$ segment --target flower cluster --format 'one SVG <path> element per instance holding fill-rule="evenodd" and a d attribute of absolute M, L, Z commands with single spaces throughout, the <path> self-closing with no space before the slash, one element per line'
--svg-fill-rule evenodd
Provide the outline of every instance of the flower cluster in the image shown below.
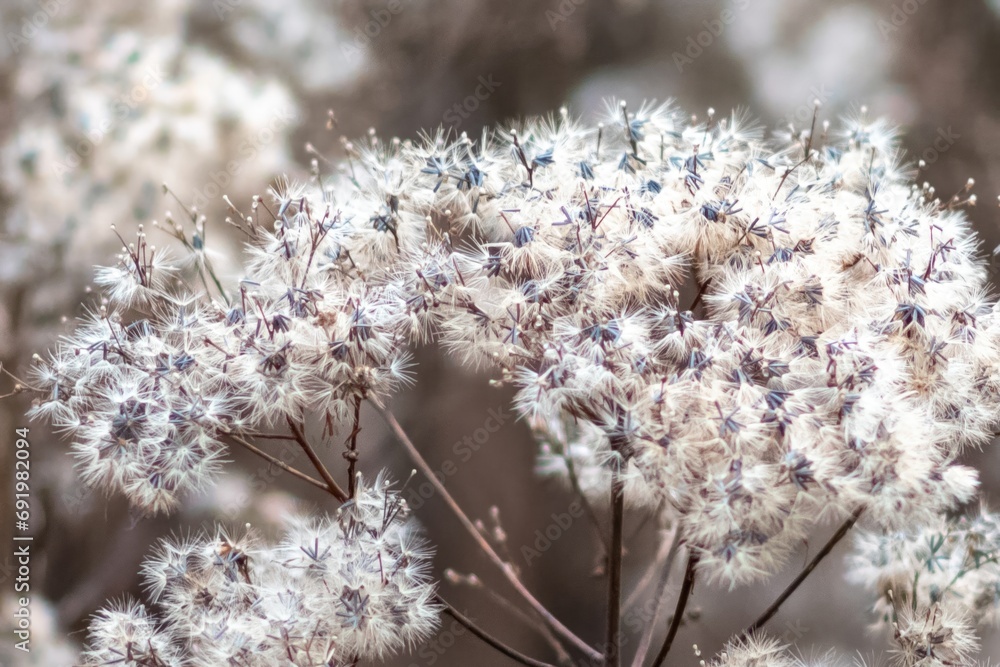
<path fill-rule="evenodd" d="M 974 494 L 975 472 L 953 462 L 964 447 L 986 441 L 997 418 L 998 322 L 985 293 L 985 272 L 964 213 L 909 182 L 888 127 L 860 116 L 848 121 L 842 133 L 769 145 L 741 116 L 694 122 L 668 107 L 612 107 L 607 124 L 587 128 L 562 115 L 471 139 L 433 137 L 410 149 L 424 165 L 399 206 L 424 212 L 442 238 L 430 240 L 423 256 L 434 261 L 404 273 L 412 312 L 434 325 L 444 346 L 471 364 L 496 366 L 503 380 L 519 387 L 517 407 L 546 433 L 558 432 L 560 419 L 585 423 L 562 451 L 596 440 L 596 459 L 641 473 L 648 495 L 667 502 L 680 517 L 687 542 L 700 551 L 704 570 L 733 583 L 771 572 L 818 518 L 863 510 L 881 526 L 926 519 Z"/>
<path fill-rule="evenodd" d="M 937 605 L 927 608 L 902 610 L 896 622 L 894 659 L 900 667 L 946 667 L 952 665 L 973 665 L 972 658 L 980 647 L 972 626 L 962 612 Z"/>
<path fill-rule="evenodd" d="M 383 140 L 373 130 L 361 144 L 344 141 L 345 162 L 331 174 L 316 160 L 309 184 L 281 183 L 245 213 L 230 202 L 231 222 L 249 239 L 241 280 L 219 277 L 207 252 L 204 217 L 163 225 L 191 257 L 175 264 L 143 232 L 123 249 L 118 266 L 99 271 L 105 302 L 46 360 L 38 359 L 31 384 L 41 392 L 33 411 L 71 434 L 84 477 L 97 486 L 122 492 L 145 511 L 169 510 L 183 492 L 211 480 L 227 440 L 242 442 L 287 426 L 301 442 L 307 424 L 321 425 L 325 436 L 357 416 L 364 400 L 379 405 L 410 378 L 408 348 L 432 340 L 471 366 L 491 368 L 499 383 L 517 387 L 516 406 L 543 441 L 542 470 L 567 475 L 589 497 L 610 479 L 622 480 L 629 505 L 662 509 L 707 576 L 734 585 L 772 573 L 819 520 L 860 514 L 881 530 L 929 522 L 975 494 L 976 472 L 955 462 L 965 448 L 988 441 L 1000 416 L 1000 317 L 986 294 L 986 273 L 962 207 L 974 199 L 939 201 L 930 188 L 912 185 L 887 125 L 860 115 L 846 121 L 842 131 L 765 139 L 744 117 L 691 119 L 667 105 L 630 108 L 613 103 L 605 123 L 587 127 L 564 112 L 473 137 L 437 132 L 415 141 Z M 919 646 L 923 624 L 960 636 L 950 611 L 921 606 L 925 615 L 898 629 L 901 642 Z M 164 552 L 171 562 L 224 543 L 216 539 Z M 246 574 L 230 562 L 229 581 L 246 586 Z M 367 597 L 351 592 L 343 605 L 362 606 Z M 169 610 L 175 605 L 164 585 L 155 589 Z"/>
<path fill-rule="evenodd" d="M 563 114 L 471 138 L 435 134 L 418 141 L 382 141 L 373 131 L 363 145 L 345 144 L 347 163 L 333 176 L 316 170 L 312 185 L 284 185 L 237 219 L 253 242 L 238 291 L 214 293 L 202 270 L 204 292 L 162 290 L 142 267 L 150 260 L 141 242 L 125 251 L 123 272 L 103 274 L 112 282 L 108 307 L 41 369 L 38 382 L 69 408 L 38 406 L 75 433 L 87 476 L 122 488 L 151 509 L 165 508 L 187 480 L 172 466 L 178 459 L 211 466 L 218 431 L 254 429 L 315 413 L 330 426 L 346 419 L 357 400 L 384 397 L 407 379 L 407 344 L 432 338 L 473 366 L 489 365 L 518 388 L 517 407 L 535 423 L 576 420 L 586 438 L 602 441 L 598 463 L 616 465 L 680 518 L 687 543 L 699 550 L 703 569 L 734 584 L 773 571 L 817 519 L 863 510 L 879 526 L 926 520 L 974 494 L 975 472 L 954 462 L 965 446 L 986 442 L 999 413 L 1000 322 L 985 295 L 985 271 L 963 211 L 909 182 L 888 127 L 859 115 L 841 132 L 769 144 L 741 116 L 693 121 L 668 106 L 629 108 L 613 104 L 607 124 L 589 128 Z M 148 318 L 128 324 L 118 321 L 123 307 L 147 304 Z M 105 463 L 120 456 L 129 466 Z"/>
<path fill-rule="evenodd" d="M 144 567 L 146 586 L 163 613 L 157 620 L 144 605 L 129 601 L 102 610 L 92 622 L 85 666 L 123 664 L 152 667 L 240 665 L 265 667 L 282 663 L 299 667 L 346 665 L 379 658 L 425 639 L 436 626 L 438 608 L 428 574 L 430 551 L 406 518 L 407 508 L 382 475 L 370 485 L 360 484 L 355 499 L 341 508 L 334 517 L 297 520 L 277 544 L 267 544 L 250 531 L 239 538 L 225 531 L 178 541 L 166 541 Z"/>
<path fill-rule="evenodd" d="M 807 667 L 806 663 L 797 659 L 777 640 L 770 638 L 760 638 L 754 637 L 744 641 L 730 643 L 716 659 L 710 663 L 711 667 Z"/>
<path fill-rule="evenodd" d="M 963 617 L 941 611 L 937 606 L 919 612 L 907 610 L 899 615 L 891 663 L 897 667 L 950 667 L 955 666 L 972 667 L 979 664 L 971 658 L 980 645 Z M 870 662 L 858 655 L 849 661 L 831 652 L 812 660 L 804 660 L 796 656 L 778 641 L 770 638 L 756 637 L 731 643 L 709 667 L 863 667 L 882 665 L 881 661 Z"/>
<path fill-rule="evenodd" d="M 66 311 L 66 297 L 79 298 L 78 291 L 60 295 L 47 272 L 57 271 L 76 280 L 107 255 L 111 238 L 102 229 L 109 222 L 145 221 L 157 210 L 159 185 L 165 173 L 175 190 L 195 199 L 204 212 L 223 213 L 218 191 L 249 197 L 248 184 L 258 184 L 293 163 L 287 142 L 275 139 L 275 128 L 290 130 L 299 107 L 283 77 L 255 75 L 218 56 L 218 50 L 185 43 L 181 36 L 200 3 L 178 0 L 138 13 L 128 3 L 112 0 L 98 8 L 85 9 L 66 2 L 55 5 L 55 14 L 27 40 L 11 31 L 16 47 L 23 52 L 11 84 L 19 103 L 13 132 L 0 140 L 0 190 L 13 202 L 6 219 L 8 237 L 3 249 L 5 281 L 49 280 L 32 305 L 39 318 Z M 4 17 L 11 26 L 24 24 L 16 14 Z M 40 8 L 25 5 L 26 17 Z"/>
<path fill-rule="evenodd" d="M 960 610 L 973 621 L 983 624 L 996 623 L 1000 614 L 1000 516 L 985 511 L 972 518 L 949 519 L 942 517 L 928 525 L 888 534 L 868 532 L 859 534 L 855 541 L 855 551 L 851 560 L 850 577 L 879 595 L 876 606 L 881 623 L 893 622 L 896 607 L 925 608 L 937 604 L 946 609 Z"/>

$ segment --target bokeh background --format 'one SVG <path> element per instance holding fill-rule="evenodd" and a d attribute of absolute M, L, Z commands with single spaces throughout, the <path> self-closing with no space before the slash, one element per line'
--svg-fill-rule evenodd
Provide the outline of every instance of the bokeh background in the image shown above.
<path fill-rule="evenodd" d="M 772 131 L 808 128 L 817 98 L 822 121 L 867 108 L 904 128 L 903 146 L 913 162 L 926 161 L 918 176 L 947 198 L 974 177 L 980 205 L 970 211 L 988 258 L 1000 240 L 1000 0 L 472 0 L 153 0 L 142 4 L 125 0 L 1 0 L 0 16 L 0 362 L 15 373 L 52 343 L 88 301 L 93 264 L 109 261 L 117 246 L 110 224 L 128 232 L 181 208 L 161 185 L 208 215 L 210 243 L 224 272 L 238 278 L 238 240 L 228 235 L 222 193 L 242 207 L 282 175 L 305 178 L 313 159 L 339 160 L 342 140 L 377 128 L 380 135 L 405 137 L 442 125 L 471 133 L 514 116 L 552 112 L 562 105 L 583 116 L 599 114 L 606 98 L 674 100 L 692 115 L 745 107 Z M 222 522 L 275 531 L 294 507 L 323 511 L 325 498 L 241 453 L 218 484 L 172 517 L 138 521 L 120 500 L 83 489 L 74 474 L 66 443 L 23 417 L 26 402 L 22 396 L 0 401 L 0 469 L 9 470 L 14 428 L 30 425 L 33 456 L 33 653 L 12 650 L 6 605 L 0 620 L 0 665 L 73 665 L 89 616 L 109 598 L 142 594 L 136 573 L 145 552 L 161 536 Z M 471 516 L 485 518 L 497 506 L 510 550 L 529 587 L 579 634 L 597 641 L 602 635 L 604 595 L 593 529 L 579 519 L 529 564 L 522 553 L 574 500 L 569 491 L 534 474 L 536 448 L 526 428 L 510 416 L 467 462 L 455 460 L 453 445 L 484 427 L 492 409 L 504 411 L 509 395 L 429 348 L 417 351 L 419 381 L 393 408 L 436 470 L 458 464 L 446 483 Z M 832 649 L 878 662 L 888 645 L 885 637 L 868 631 L 870 597 L 844 581 L 844 542 L 767 627 L 811 657 Z M 707 658 L 762 610 L 827 536 L 821 530 L 773 583 L 732 591 L 699 586 L 675 650 L 674 664 L 698 664 L 692 644 Z M 474 574 L 504 596 L 508 589 L 434 496 L 416 511 L 438 548 L 435 568 Z M 531 627 L 483 590 L 442 582 L 447 596 L 485 627 L 527 652 L 550 655 Z M 448 624 L 438 642 L 394 663 L 402 665 L 508 665 L 469 636 L 450 633 Z M 404 479 L 410 468 L 374 414 L 364 414 L 362 470 L 388 466 Z M 635 587 L 660 535 L 655 517 L 627 517 L 626 591 Z M 995 446 L 967 456 L 980 469 L 986 503 L 1000 504 L 1000 455 Z M 8 606 L 13 587 L 10 549 L 0 555 L 0 600 Z M 1000 655 L 998 633 L 986 631 L 982 658 Z M 0 512 L 0 542 L 10 545 L 10 511 Z M 9 506 L 10 474 L 0 478 L 0 508 Z M 325 454 L 333 467 L 344 464 L 335 447 Z M 1 378 L 0 395 L 10 389 L 10 378 Z"/>

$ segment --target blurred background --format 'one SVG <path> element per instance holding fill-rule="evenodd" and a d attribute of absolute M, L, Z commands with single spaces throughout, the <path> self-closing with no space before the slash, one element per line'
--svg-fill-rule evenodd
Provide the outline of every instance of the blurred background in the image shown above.
<path fill-rule="evenodd" d="M 394 0 L 153 0 L 145 4 L 122 0 L 1 0 L 0 56 L 0 363 L 17 373 L 53 342 L 88 301 L 93 264 L 114 261 L 113 222 L 127 235 L 181 207 L 161 186 L 209 216 L 209 242 L 225 272 L 238 278 L 238 240 L 227 233 L 223 193 L 240 207 L 282 175 L 305 179 L 314 151 L 335 161 L 342 155 L 340 140 L 377 128 L 380 135 L 408 137 L 441 125 L 472 133 L 510 117 L 551 112 L 563 105 L 588 118 L 602 111 L 605 98 L 674 100 L 690 114 L 744 107 L 774 132 L 808 128 L 817 98 L 822 121 L 867 108 L 901 126 L 906 153 L 945 199 L 974 177 L 980 205 L 969 211 L 991 263 L 1000 235 L 996 203 L 1000 188 L 1000 0 Z M 139 521 L 118 498 L 104 498 L 82 487 L 74 474 L 67 443 L 32 423 L 33 653 L 12 650 L 7 606 L 0 617 L 0 665 L 73 665 L 89 616 L 109 598 L 142 594 L 136 571 L 158 537 L 222 522 L 276 532 L 292 508 L 323 511 L 326 498 L 238 451 L 220 482 L 173 517 Z M 512 555 L 529 587 L 578 634 L 598 641 L 603 631 L 604 588 L 594 530 L 580 518 L 528 563 L 524 553 L 575 499 L 570 492 L 533 474 L 537 450 L 526 427 L 509 415 L 467 462 L 456 460 L 453 445 L 480 432 L 510 396 L 431 349 L 418 350 L 418 382 L 393 408 L 435 469 L 453 470 L 445 482 L 470 516 L 487 519 L 496 505 Z M 844 582 L 844 542 L 769 624 L 769 630 L 814 657 L 829 649 L 879 658 L 889 645 L 884 636 L 868 631 L 870 596 Z M 834 529 L 822 529 L 774 582 L 731 592 L 700 585 L 675 649 L 675 664 L 697 664 L 693 643 L 707 659 L 763 609 Z M 410 497 L 438 550 L 435 568 L 476 574 L 498 593 L 510 592 L 437 498 Z M 442 589 L 457 606 L 503 639 L 536 656 L 552 656 L 529 624 L 503 608 L 488 591 L 442 582 Z M 438 641 L 391 665 L 509 664 L 467 635 L 456 636 L 447 624 Z M 402 479 L 411 469 L 374 414 L 364 414 L 362 470 L 388 466 Z M 657 520 L 637 515 L 627 517 L 626 592 L 636 585 L 658 541 Z M 0 469 L 9 470 L 14 429 L 25 425 L 26 400 L 0 401 Z M 1000 504 L 1000 454 L 992 447 L 967 457 L 980 469 L 986 502 Z M 7 548 L 0 557 L 1 604 L 11 604 L 13 561 Z M 985 630 L 983 658 L 1000 655 L 998 634 Z M 0 514 L 0 540 L 10 545 L 10 511 Z M 10 474 L 0 480 L 2 507 L 12 498 Z M 337 450 L 325 453 L 332 466 L 343 465 Z"/>

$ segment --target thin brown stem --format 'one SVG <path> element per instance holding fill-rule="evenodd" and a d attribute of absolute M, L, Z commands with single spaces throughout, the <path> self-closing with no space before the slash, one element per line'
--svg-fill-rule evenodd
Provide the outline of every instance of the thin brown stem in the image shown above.
<path fill-rule="evenodd" d="M 477 637 L 495 649 L 519 663 L 531 667 L 555 667 L 555 665 L 543 662 L 527 656 L 498 640 L 479 627 L 470 619 L 466 617 L 439 595 L 435 598 L 443 606 L 446 613 Z"/>
<path fill-rule="evenodd" d="M 799 574 L 782 592 L 768 608 L 759 616 L 755 622 L 748 627 L 737 637 L 735 641 L 742 641 L 758 630 L 774 616 L 781 606 L 795 591 L 850 530 L 860 517 L 864 508 L 860 508 L 840 526 L 837 531 Z"/>
<path fill-rule="evenodd" d="M 372 400 L 371 404 L 385 421 L 397 440 L 407 451 L 411 458 L 478 546 L 501 572 L 515 590 L 556 633 L 570 642 L 579 650 L 593 660 L 600 660 L 602 656 L 557 619 L 550 611 L 541 604 L 522 583 L 515 572 L 513 567 L 502 559 L 487 541 L 449 493 L 393 415 Z"/>
<path fill-rule="evenodd" d="M 290 441 L 295 441 L 294 436 L 283 434 L 272 434 L 250 433 L 245 433 L 250 437 L 257 439 L 271 440 Z"/>
<path fill-rule="evenodd" d="M 663 644 L 652 664 L 652 667 L 657 667 L 663 663 L 670 650 L 683 618 L 684 614 L 695 580 L 698 555 L 693 551 L 689 554 L 682 587 L 677 600 L 673 617 Z"/>
<path fill-rule="evenodd" d="M 620 659 L 621 582 L 624 515 L 624 482 L 621 476 L 620 466 L 624 464 L 617 460 L 612 467 L 612 476 L 610 488 L 610 501 L 612 513 L 612 527 L 610 544 L 607 556 L 608 563 L 607 624 L 605 654 L 604 663 L 606 667 L 620 667 Z"/>
<path fill-rule="evenodd" d="M 609 553 L 609 548 L 607 540 L 604 533 L 601 528 L 600 522 L 595 511 L 583 492 L 580 486 L 578 477 L 576 473 L 575 466 L 568 451 L 564 451 L 564 456 L 571 485 L 574 492 L 579 498 L 592 526 L 605 553 Z"/>
<path fill-rule="evenodd" d="M 445 611 L 473 634 L 492 647 L 518 663 L 532 667 L 557 667 L 554 665 L 536 660 L 519 652 L 491 636 L 462 614 L 441 596 L 436 594 L 435 600 L 443 606 Z M 297 477 L 331 494 L 340 502 L 344 502 L 348 499 L 337 494 L 330 485 L 301 472 L 251 444 L 243 438 L 234 434 L 227 434 L 234 441 L 253 453 Z M 293 432 L 300 430 L 293 427 Z"/>
<path fill-rule="evenodd" d="M 700 283 L 698 290 L 691 304 L 687 310 L 693 313 L 697 309 L 701 302 L 711 281 L 707 279 L 705 281 Z"/>
<path fill-rule="evenodd" d="M 524 611 L 505 597 L 485 586 L 480 587 L 498 604 L 520 620 L 529 627 L 538 631 L 556 654 L 558 663 L 563 665 L 572 664 L 572 659 L 558 639 L 544 622 L 538 623 L 541 619 L 533 612 Z"/>
<path fill-rule="evenodd" d="M 326 484 L 296 469 L 264 451 L 256 447 L 241 437 L 233 434 L 228 434 L 232 440 L 251 452 L 292 475 L 321 489 L 329 492 L 329 490 Z"/>
<path fill-rule="evenodd" d="M 675 549 L 680 537 L 677 528 L 670 531 L 669 536 L 662 540 L 656 554 L 644 573 L 624 602 L 623 609 L 628 610 L 633 608 L 646 591 L 658 573 L 662 571 L 666 559 L 671 556 L 671 552 Z"/>
<path fill-rule="evenodd" d="M 342 502 L 344 502 L 350 498 L 336 482 L 326 467 L 308 442 L 298 424 L 289 417 L 287 421 L 296 441 L 304 451 L 325 482 L 328 489 L 332 495 Z"/>
<path fill-rule="evenodd" d="M 642 635 L 632 663 L 632 667 L 641 667 L 645 660 L 653 641 L 658 617 L 662 606 L 672 567 L 681 542 L 679 526 L 675 528 L 670 539 L 665 540 L 650 570 L 652 572 L 659 568 L 660 575 L 654 591 L 654 606 L 652 615 Z M 637 592 L 645 588 L 646 584 L 640 583 Z M 626 609 L 630 608 L 626 604 Z"/>
<path fill-rule="evenodd" d="M 357 438 L 361 430 L 360 425 L 360 414 L 362 399 L 360 396 L 355 396 L 355 402 L 353 424 L 352 430 L 349 437 L 349 450 L 344 454 L 348 461 L 348 494 L 350 498 L 354 498 L 356 490 L 356 465 L 358 460 L 357 445 Z"/>

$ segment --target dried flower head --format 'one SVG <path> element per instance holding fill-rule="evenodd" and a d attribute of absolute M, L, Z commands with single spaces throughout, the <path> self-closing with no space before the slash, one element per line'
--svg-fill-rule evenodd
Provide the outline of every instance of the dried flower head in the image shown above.
<path fill-rule="evenodd" d="M 586 494 L 598 483 L 621 481 L 632 506 L 661 507 L 706 577 L 734 585 L 772 574 L 820 520 L 861 515 L 878 530 L 925 524 L 975 495 L 976 471 L 956 463 L 963 450 L 989 441 L 1000 416 L 1000 317 L 987 292 L 985 267 L 960 201 L 942 202 L 911 181 L 888 125 L 860 115 L 844 121 L 842 132 L 765 138 L 743 115 L 695 120 L 670 106 L 611 104 L 604 123 L 588 127 L 565 112 L 468 137 L 436 132 L 414 141 L 382 140 L 374 131 L 361 143 L 344 142 L 346 161 L 331 175 L 316 168 L 309 184 L 282 182 L 232 220 L 249 238 L 242 280 L 224 283 L 204 251 L 206 221 L 192 211 L 190 225 L 174 223 L 168 230 L 196 260 L 171 267 L 156 262 L 143 234 L 126 246 L 118 267 L 100 271 L 106 299 L 47 360 L 38 360 L 31 383 L 40 393 L 33 411 L 69 434 L 87 481 L 123 493 L 146 512 L 171 509 L 182 492 L 210 481 L 229 440 L 250 439 L 280 425 L 321 424 L 326 434 L 357 417 L 362 400 L 379 405 L 410 379 L 409 346 L 431 340 L 471 366 L 492 369 L 497 383 L 516 387 L 516 407 L 544 440 L 542 469 L 569 475 Z M 331 587 L 339 648 L 367 656 L 394 650 L 431 626 L 400 633 L 403 615 L 424 616 L 420 593 L 387 617 L 365 615 L 382 603 L 373 590 L 350 579 Z M 205 587 L 224 581 L 232 601 L 250 595 L 256 543 L 251 540 Z M 296 527 L 289 572 L 314 572 L 329 525 Z M 258 620 L 241 617 L 217 646 L 243 652 Z M 196 609 L 201 598 L 171 598 L 169 579 L 159 578 L 162 605 Z M 926 616 L 927 627 L 959 628 L 945 607 Z M 280 603 L 298 619 L 299 591 L 296 579 Z M 923 636 L 912 618 L 899 635 L 916 647 Z M 218 541 L 193 544 L 203 564 Z M 285 649 L 307 629 L 295 626 L 281 644 Z M 399 642 L 379 639 L 383 621 Z M 777 650 L 756 642 L 750 655 Z"/>
<path fill-rule="evenodd" d="M 370 486 L 361 481 L 356 497 L 330 518 L 298 518 L 277 544 L 266 544 L 251 531 L 238 536 L 221 528 L 211 535 L 165 541 L 143 569 L 150 596 L 160 609 L 160 620 L 154 619 L 143 605 L 135 603 L 114 606 L 99 613 L 92 624 L 86 665 L 126 664 L 147 667 L 182 664 L 192 667 L 227 665 L 267 666 L 284 664 L 307 667 L 344 664 L 381 658 L 425 639 L 437 625 L 438 608 L 429 575 L 430 551 L 407 517 L 408 509 L 384 476 L 378 476 Z"/>
<path fill-rule="evenodd" d="M 864 532 L 856 536 L 854 554 L 851 560 L 850 578 L 878 594 L 876 607 L 881 623 L 891 622 L 896 605 L 924 608 L 937 604 L 964 611 L 971 621 L 982 624 L 996 624 L 1000 611 L 1000 517 L 985 510 L 976 516 L 953 519 L 942 517 L 927 525 L 889 533 Z"/>

